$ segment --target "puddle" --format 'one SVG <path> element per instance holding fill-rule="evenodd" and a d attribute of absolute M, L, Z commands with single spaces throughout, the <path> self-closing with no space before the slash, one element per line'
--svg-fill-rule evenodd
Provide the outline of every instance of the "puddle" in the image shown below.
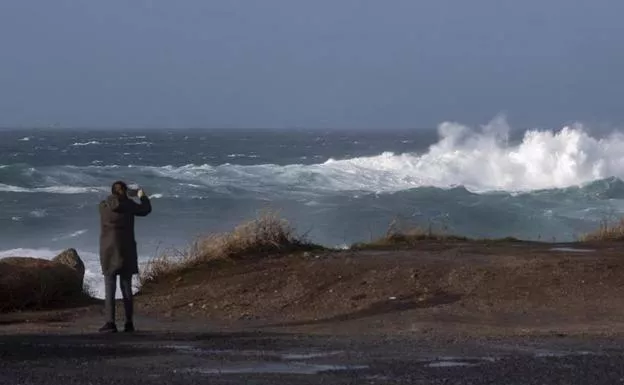
<path fill-rule="evenodd" d="M 477 366 L 485 362 L 497 362 L 500 358 L 488 356 L 479 357 L 463 356 L 465 357 L 453 356 L 439 356 L 437 357 L 432 357 L 429 359 L 423 360 L 419 361 L 425 363 L 425 367 L 436 368 L 463 367 Z"/>
<path fill-rule="evenodd" d="M 425 366 L 435 368 L 454 367 L 459 367 L 476 366 L 477 364 L 467 362 L 455 361 L 440 361 L 436 362 L 432 362 Z"/>
<path fill-rule="evenodd" d="M 306 353 L 292 353 L 282 354 L 281 357 L 284 360 L 306 360 L 311 359 L 328 357 L 341 354 L 341 351 L 333 351 L 331 352 Z"/>
<path fill-rule="evenodd" d="M 594 252 L 597 250 L 591 249 L 581 249 L 566 247 L 556 247 L 558 248 L 553 248 L 549 249 L 552 251 L 567 252 L 574 252 L 583 253 L 590 252 Z"/>
<path fill-rule="evenodd" d="M 595 356 L 599 356 L 602 354 L 598 353 L 589 351 L 578 351 L 574 352 L 568 351 L 539 351 L 533 355 L 537 358 L 546 358 L 551 357 L 556 358 L 576 356 L 586 356 L 591 355 Z"/>
<path fill-rule="evenodd" d="M 268 362 L 247 362 L 243 363 L 234 363 L 222 365 L 215 367 L 192 369 L 186 371 L 196 373 L 213 375 L 222 374 L 303 374 L 312 375 L 325 372 L 338 371 L 358 370 L 367 369 L 368 366 L 329 365 L 317 364 L 292 363 Z"/>
<path fill-rule="evenodd" d="M 168 349 L 172 349 L 182 353 L 202 354 L 204 351 L 201 349 L 193 346 L 187 345 L 166 345 L 162 348 Z"/>
<path fill-rule="evenodd" d="M 423 359 L 419 359 L 418 362 L 426 363 L 443 362 L 470 362 L 474 363 L 483 362 L 495 362 L 501 359 L 503 357 L 485 356 L 433 356 Z"/>
<path fill-rule="evenodd" d="M 308 360 L 320 358 L 324 358 L 342 354 L 342 351 L 316 352 L 289 352 L 250 350 L 234 350 L 204 349 L 189 345 L 167 345 L 163 348 L 173 349 L 181 353 L 191 354 L 212 355 L 221 355 L 245 357 L 268 358 L 284 360 L 289 361 Z"/>

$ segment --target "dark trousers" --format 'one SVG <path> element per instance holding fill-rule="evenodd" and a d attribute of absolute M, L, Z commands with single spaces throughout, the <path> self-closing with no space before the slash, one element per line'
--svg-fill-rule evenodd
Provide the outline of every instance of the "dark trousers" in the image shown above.
<path fill-rule="evenodd" d="M 105 284 L 105 303 L 107 322 L 115 322 L 115 300 L 117 285 L 117 280 L 118 274 L 108 276 L 104 276 Z M 133 305 L 132 282 L 132 275 L 127 276 L 123 275 L 119 275 L 120 287 L 122 293 L 126 322 L 133 322 Z"/>

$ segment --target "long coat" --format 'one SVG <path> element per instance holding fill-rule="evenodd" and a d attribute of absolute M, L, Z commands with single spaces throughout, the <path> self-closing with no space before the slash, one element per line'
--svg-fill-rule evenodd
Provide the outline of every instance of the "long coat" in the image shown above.
<path fill-rule="evenodd" d="M 117 274 L 126 276 L 138 273 L 138 257 L 134 229 L 134 216 L 147 216 L 151 211 L 151 203 L 146 196 L 142 197 L 140 205 L 129 198 L 112 195 L 99 204 L 101 230 L 100 237 L 100 259 L 103 275 L 108 276 Z"/>

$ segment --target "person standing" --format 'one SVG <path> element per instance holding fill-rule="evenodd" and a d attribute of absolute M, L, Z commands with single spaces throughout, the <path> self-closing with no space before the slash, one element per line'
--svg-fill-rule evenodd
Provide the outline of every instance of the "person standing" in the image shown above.
<path fill-rule="evenodd" d="M 120 287 L 122 293 L 125 315 L 124 332 L 134 332 L 133 310 L 132 276 L 138 273 L 138 256 L 134 228 L 135 216 L 143 217 L 149 215 L 152 209 L 150 201 L 143 189 L 133 190 L 129 189 L 126 183 L 118 181 L 112 184 L 111 195 L 99 204 L 100 222 L 101 227 L 100 238 L 100 261 L 105 283 L 105 296 L 106 324 L 98 330 L 102 332 L 117 332 L 115 320 L 115 299 L 117 287 L 117 277 L 119 277 Z M 135 195 L 141 200 L 139 204 L 132 199 Z"/>

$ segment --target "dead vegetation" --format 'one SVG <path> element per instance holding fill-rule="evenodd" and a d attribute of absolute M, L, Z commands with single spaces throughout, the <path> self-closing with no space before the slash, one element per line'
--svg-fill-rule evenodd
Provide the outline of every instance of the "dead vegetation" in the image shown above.
<path fill-rule="evenodd" d="M 163 252 L 148 263 L 140 277 L 141 285 L 156 281 L 163 277 L 172 275 L 202 265 L 213 263 L 233 261 L 275 254 L 282 254 L 296 251 L 322 248 L 306 241 L 305 236 L 297 235 L 288 222 L 272 212 L 262 213 L 256 218 L 239 225 L 230 232 L 209 235 L 199 238 L 186 249 L 181 250 L 175 249 Z"/>
<path fill-rule="evenodd" d="M 616 241 L 624 241 L 624 218 L 614 221 L 605 220 L 601 221 L 598 229 L 592 232 L 585 234 L 578 239 L 582 242 Z"/>
<path fill-rule="evenodd" d="M 224 264 L 242 260 L 306 250 L 322 249 L 323 247 L 308 242 L 305 237 L 297 235 L 293 227 L 286 221 L 273 212 L 263 212 L 254 219 L 243 223 L 230 232 L 207 235 L 199 238 L 186 249 L 172 249 L 162 252 L 148 263 L 140 277 L 140 286 L 155 282 L 164 277 L 169 277 L 200 266 Z M 352 245 L 349 249 L 356 250 L 398 248 L 407 248 L 419 245 L 424 241 L 443 242 L 480 242 L 488 244 L 510 242 L 520 242 L 518 238 L 510 237 L 495 239 L 475 239 L 450 233 L 447 227 L 430 222 L 425 226 L 420 226 L 394 219 L 390 224 L 385 234 L 378 239 Z M 580 237 L 581 242 L 624 240 L 624 219 L 617 222 L 603 221 L 597 230 Z"/>
<path fill-rule="evenodd" d="M 467 237 L 449 234 L 446 227 L 437 228 L 430 222 L 427 227 L 415 226 L 404 223 L 398 220 L 393 220 L 388 227 L 385 235 L 373 241 L 365 243 L 357 243 L 352 246 L 352 249 L 365 249 L 408 246 L 412 246 L 423 241 L 467 241 Z"/>

